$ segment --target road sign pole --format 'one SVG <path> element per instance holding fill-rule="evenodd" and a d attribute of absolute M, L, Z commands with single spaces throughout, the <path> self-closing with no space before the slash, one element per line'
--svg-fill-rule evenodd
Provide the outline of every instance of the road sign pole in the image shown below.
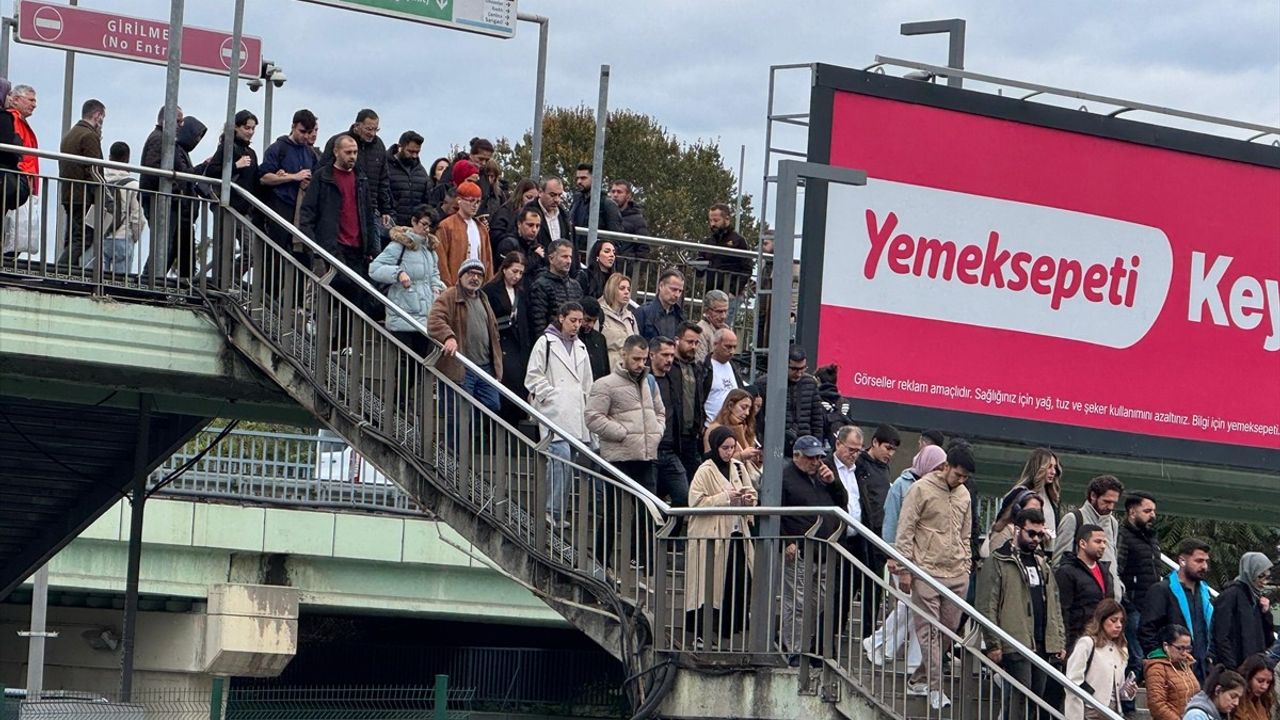
<path fill-rule="evenodd" d="M 8 17 L 0 18 L 0 77 L 8 77 L 9 59 L 11 39 L 12 32 L 16 26 L 16 21 L 12 18 Z"/>
<path fill-rule="evenodd" d="M 520 13 L 517 17 L 519 21 L 539 24 L 539 40 L 534 108 L 534 117 L 531 135 L 531 166 L 530 177 L 539 183 L 541 179 L 541 164 L 546 72 L 549 25 L 549 19 L 543 16 Z"/>
<path fill-rule="evenodd" d="M 220 204 L 225 207 L 230 202 L 231 190 L 230 183 L 233 160 L 236 106 L 240 67 L 244 57 L 241 49 L 244 9 L 244 0 L 236 0 L 235 4 L 231 48 L 231 57 L 229 65 L 229 77 L 226 116 L 221 152 L 223 161 L 221 177 Z M 270 87 L 270 79 L 266 84 Z"/>
<path fill-rule="evenodd" d="M 178 102 L 184 11 L 184 0 L 171 0 L 168 55 L 166 78 L 164 113 L 162 125 L 162 149 L 161 168 L 165 171 L 172 171 L 174 167 L 177 125 L 176 114 Z M 169 264 L 168 251 L 171 221 L 170 212 L 172 205 L 168 198 L 173 189 L 172 179 L 162 175 L 159 187 L 159 196 L 153 201 L 159 203 L 156 215 L 158 220 L 157 227 L 152 236 L 152 256 L 157 262 L 149 262 L 151 281 L 165 277 Z"/>
<path fill-rule="evenodd" d="M 71 126 L 73 115 L 72 115 L 74 83 L 75 53 L 68 50 L 66 54 L 64 68 L 62 126 L 61 131 L 65 133 Z M 78 4 L 78 0 L 70 0 L 70 6 L 75 8 Z"/>
<path fill-rule="evenodd" d="M 263 143 L 263 155 L 274 141 L 271 133 L 273 114 L 273 94 L 274 84 L 269 77 L 264 78 L 264 105 L 263 116 L 261 126 L 261 131 Z M 269 66 L 272 64 L 267 61 L 265 66 Z"/>

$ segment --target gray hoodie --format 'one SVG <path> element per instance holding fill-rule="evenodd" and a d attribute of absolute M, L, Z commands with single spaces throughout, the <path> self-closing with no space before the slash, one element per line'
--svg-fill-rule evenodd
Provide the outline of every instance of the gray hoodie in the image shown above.
<path fill-rule="evenodd" d="M 1213 701 L 1205 692 L 1201 691 L 1188 700 L 1184 713 L 1183 720 L 1223 720 L 1222 716 Z"/>

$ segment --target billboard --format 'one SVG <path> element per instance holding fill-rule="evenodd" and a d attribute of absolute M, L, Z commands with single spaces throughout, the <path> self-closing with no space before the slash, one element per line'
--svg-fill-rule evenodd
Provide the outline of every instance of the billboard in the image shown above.
<path fill-rule="evenodd" d="M 820 66 L 811 109 L 810 160 L 867 171 L 867 187 L 813 187 L 806 196 L 800 333 L 822 363 L 839 363 L 841 392 L 859 400 L 859 416 L 915 427 L 936 426 L 967 435 L 1260 468 L 1280 468 L 1280 149 L 870 73 Z"/>

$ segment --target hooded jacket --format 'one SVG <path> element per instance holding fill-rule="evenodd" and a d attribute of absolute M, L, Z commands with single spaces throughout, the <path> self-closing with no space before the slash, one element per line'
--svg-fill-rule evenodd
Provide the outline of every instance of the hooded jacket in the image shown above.
<path fill-rule="evenodd" d="M 233 138 L 232 155 L 233 166 L 231 174 L 231 182 L 252 194 L 256 194 L 260 169 L 257 154 L 250 144 L 236 136 Z M 220 180 L 222 172 L 222 141 L 220 138 L 215 151 L 205 165 L 205 176 Z M 249 200 L 238 193 L 231 192 L 231 206 L 242 214 L 248 212 L 251 206 Z M 246 156 L 251 159 L 246 167 L 239 167 L 235 164 Z"/>
<path fill-rule="evenodd" d="M 1190 698 L 1187 703 L 1183 716 L 1183 720 L 1224 720 L 1211 698 L 1202 690 Z"/>
<path fill-rule="evenodd" d="M 610 374 L 593 383 L 587 399 L 586 420 L 588 429 L 599 437 L 601 457 L 611 462 L 655 460 L 664 431 L 666 413 L 656 382 L 646 369 L 637 379 L 619 364 Z"/>
<path fill-rule="evenodd" d="M 524 384 L 529 393 L 529 403 L 564 431 L 584 441 L 590 440 L 590 435 L 585 419 L 587 398 L 593 386 L 593 379 L 586 348 L 580 339 L 576 338 L 566 346 L 563 336 L 555 326 L 546 326 L 541 336 L 536 340 L 530 353 Z M 549 433 L 549 428 L 540 426 L 544 439 Z"/>
<path fill-rule="evenodd" d="M 425 240 L 414 233 L 408 228 L 396 226 L 390 230 L 391 241 L 371 263 L 368 272 L 369 276 L 374 282 L 386 284 L 386 295 L 391 302 L 405 311 L 419 322 L 425 325 L 436 296 L 446 288 L 441 279 L 435 252 L 427 247 Z M 410 332 L 415 330 L 396 313 L 388 313 L 386 322 L 389 330 L 400 332 Z M 411 286 L 405 289 L 397 279 L 401 271 L 408 274 Z"/>
<path fill-rule="evenodd" d="M 1065 637 L 1061 604 L 1056 601 L 1058 594 L 1056 580 L 1047 560 L 1040 553 L 1034 553 L 1045 600 L 1045 647 L 1035 647 L 1035 628 L 1030 579 L 1027 569 L 1010 541 L 992 552 L 990 560 L 980 569 L 975 607 L 1022 645 L 1046 654 L 1055 654 L 1065 649 Z M 1004 649 L 1000 638 L 984 628 L 983 632 L 987 650 Z"/>
<path fill-rule="evenodd" d="M 315 148 L 308 144 L 295 142 L 286 133 L 275 140 L 264 153 L 259 168 L 259 181 L 262 177 L 282 170 L 289 175 L 305 169 L 314 171 L 319 161 Z M 290 208 L 294 207 L 301 184 L 297 180 L 268 187 L 279 206 Z"/>
<path fill-rule="evenodd" d="M 1182 720 L 1187 701 L 1199 691 L 1200 683 L 1188 664 L 1175 666 L 1162 648 L 1158 648 L 1150 653 L 1144 663 L 1144 678 L 1147 695 L 1147 706 L 1152 720 Z"/>
<path fill-rule="evenodd" d="M 1272 563 L 1264 554 L 1255 552 L 1244 553 L 1240 561 L 1240 576 L 1225 586 L 1214 603 L 1214 613 L 1211 631 L 1212 641 L 1210 654 L 1214 661 L 1230 668 L 1238 667 L 1251 655 L 1264 652 L 1271 646 L 1275 636 L 1274 622 L 1272 614 L 1261 609 L 1258 592 L 1254 588 L 1250 580 L 1271 567 Z"/>
<path fill-rule="evenodd" d="M 969 575 L 972 565 L 969 537 L 972 518 L 970 509 L 971 499 L 970 492 L 962 485 L 952 489 L 943 477 L 943 471 L 937 470 L 929 473 L 913 484 L 905 496 L 895 543 L 896 549 L 909 561 L 935 577 L 949 578 Z M 858 468 L 862 468 L 863 460 L 860 456 Z"/>
<path fill-rule="evenodd" d="M 394 220 L 398 225 L 409 226 L 414 208 L 429 201 L 429 173 L 418 158 L 398 157 L 399 145 L 392 145 L 386 152 L 386 170 Z"/>

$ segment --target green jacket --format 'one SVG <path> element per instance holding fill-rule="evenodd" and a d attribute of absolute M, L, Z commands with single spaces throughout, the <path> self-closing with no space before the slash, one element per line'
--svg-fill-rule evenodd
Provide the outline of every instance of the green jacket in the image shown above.
<path fill-rule="evenodd" d="M 1024 566 L 1016 556 L 1009 541 L 991 553 L 990 558 L 983 565 L 979 575 L 976 609 L 1024 646 L 1050 655 L 1065 651 L 1064 627 L 1056 580 L 1047 560 L 1037 553 L 1037 563 L 1044 592 L 1046 613 L 1045 648 L 1034 648 L 1034 623 L 1029 580 Z M 984 629 L 983 634 L 987 649 L 1009 650 L 995 634 Z"/>

